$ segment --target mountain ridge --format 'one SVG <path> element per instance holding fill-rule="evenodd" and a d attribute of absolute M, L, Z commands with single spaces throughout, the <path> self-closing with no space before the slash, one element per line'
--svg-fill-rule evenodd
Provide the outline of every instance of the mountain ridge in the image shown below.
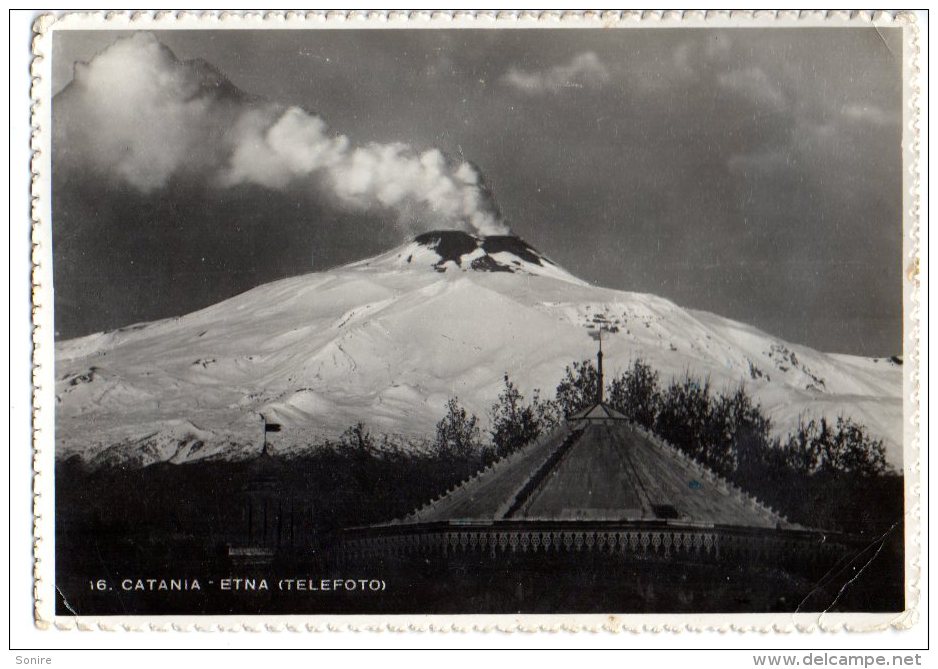
<path fill-rule="evenodd" d="M 513 234 L 483 236 L 459 230 L 434 230 L 417 235 L 413 240 L 383 254 L 343 266 L 350 269 L 375 269 L 380 270 L 430 267 L 441 274 L 449 270 L 457 271 L 500 272 L 545 276 L 583 285 L 589 285 L 559 266 L 521 238 Z"/>

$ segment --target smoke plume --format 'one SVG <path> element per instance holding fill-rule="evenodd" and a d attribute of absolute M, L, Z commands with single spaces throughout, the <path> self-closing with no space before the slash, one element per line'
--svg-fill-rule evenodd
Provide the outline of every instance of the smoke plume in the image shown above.
<path fill-rule="evenodd" d="M 404 143 L 354 145 L 345 135 L 332 133 L 323 119 L 304 110 L 254 98 L 236 88 L 209 65 L 201 61 L 181 61 L 151 34 L 139 33 L 114 43 L 87 63 L 76 64 L 74 80 L 56 99 L 55 145 L 57 163 L 121 180 L 146 194 L 165 187 L 173 178 L 206 179 L 220 189 L 249 183 L 273 190 L 314 189 L 349 211 L 395 212 L 395 223 L 408 230 L 446 227 L 471 230 L 484 235 L 508 233 L 497 207 L 478 170 L 471 163 L 449 161 L 439 149 L 420 151 Z"/>

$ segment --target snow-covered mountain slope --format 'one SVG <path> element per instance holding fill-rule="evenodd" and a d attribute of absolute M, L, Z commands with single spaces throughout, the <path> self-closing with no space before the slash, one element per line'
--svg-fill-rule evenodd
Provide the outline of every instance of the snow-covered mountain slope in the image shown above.
<path fill-rule="evenodd" d="M 746 325 L 703 312 L 689 311 L 658 297 L 590 286 L 564 271 L 516 237 L 476 238 L 462 232 L 429 233 L 384 255 L 328 271 L 300 276 L 268 284 L 189 315 L 61 342 L 56 344 L 57 454 L 62 459 L 76 455 L 93 464 L 145 465 L 157 461 L 179 462 L 207 457 L 238 458 L 257 453 L 263 435 L 261 414 L 285 427 L 269 441 L 276 452 L 298 452 L 362 419 L 373 431 L 406 437 L 430 436 L 448 398 L 455 394 L 466 407 L 484 418 L 507 371 L 525 393 L 539 387 L 550 396 L 568 363 L 595 355 L 595 330 L 604 325 L 607 372 L 614 375 L 640 356 L 668 378 L 686 372 L 709 377 L 717 389 L 744 383 L 772 417 L 777 430 L 785 434 L 801 415 L 851 416 L 886 441 L 888 462 L 901 466 L 901 367 L 888 360 L 826 354 L 782 341 Z"/>

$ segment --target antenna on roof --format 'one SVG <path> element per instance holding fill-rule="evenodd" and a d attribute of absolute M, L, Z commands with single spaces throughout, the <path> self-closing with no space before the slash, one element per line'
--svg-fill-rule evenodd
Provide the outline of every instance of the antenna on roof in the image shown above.
<path fill-rule="evenodd" d="M 598 338 L 599 342 L 599 349 L 597 357 L 597 370 L 598 372 L 596 397 L 597 395 L 597 404 L 603 403 L 604 385 L 603 363 L 602 340 L 602 336 L 603 326 L 600 322 L 599 329 L 599 334 Z"/>

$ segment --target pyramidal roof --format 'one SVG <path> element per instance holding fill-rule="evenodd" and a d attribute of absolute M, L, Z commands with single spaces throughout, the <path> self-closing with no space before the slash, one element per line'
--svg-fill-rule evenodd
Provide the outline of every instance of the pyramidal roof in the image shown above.
<path fill-rule="evenodd" d="M 420 525 L 432 523 L 485 524 L 514 521 L 666 522 L 671 525 L 798 529 L 798 527 L 686 455 L 627 420 L 598 421 L 572 420 L 551 434 L 497 462 L 474 477 L 405 518 L 389 523 L 395 526 Z M 600 403 L 588 409 L 586 413 L 615 411 Z"/>

